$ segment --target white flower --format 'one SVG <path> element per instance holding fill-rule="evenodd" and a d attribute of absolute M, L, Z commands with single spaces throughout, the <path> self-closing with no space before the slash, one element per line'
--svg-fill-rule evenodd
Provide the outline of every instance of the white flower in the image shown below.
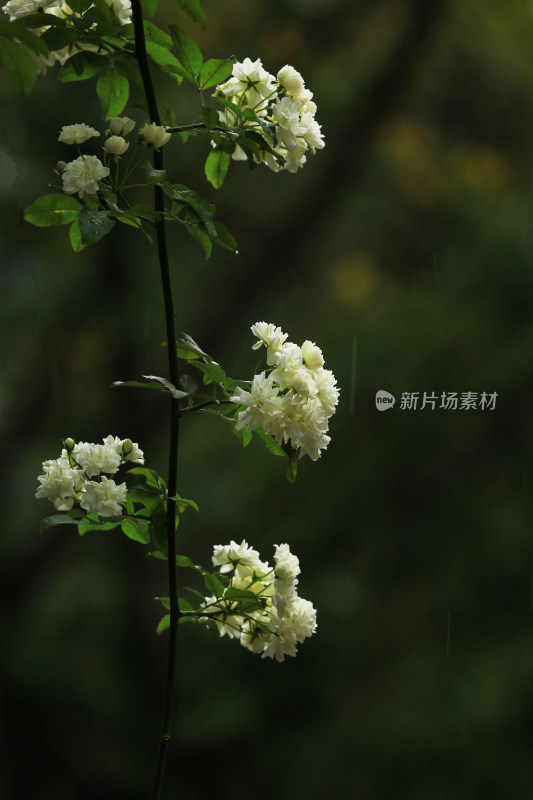
<path fill-rule="evenodd" d="M 272 377 L 266 377 L 265 371 L 253 377 L 250 393 L 239 387 L 235 390 L 235 395 L 230 398 L 232 402 L 248 407 L 244 410 L 239 412 L 236 425 L 237 431 L 246 426 L 251 433 L 258 424 L 265 430 L 264 423 L 279 410 L 281 402 L 278 392 L 278 388 L 273 385 Z"/>
<path fill-rule="evenodd" d="M 297 645 L 316 631 L 316 613 L 311 603 L 297 595 L 296 588 L 300 571 L 298 558 L 292 554 L 287 544 L 275 545 L 275 568 L 259 560 L 259 554 L 247 546 L 245 540 L 239 545 L 232 541 L 229 546 L 216 546 L 213 561 L 230 579 L 230 588 L 252 591 L 260 601 L 260 606 L 254 607 L 239 606 L 239 598 L 226 597 L 227 588 L 221 597 L 206 597 L 202 610 L 208 615 L 204 619 L 214 619 L 221 637 L 226 635 L 230 638 L 239 638 L 240 644 L 252 652 L 283 661 L 286 655 L 295 656 L 297 652 Z M 255 562 L 247 565 L 246 560 Z"/>
<path fill-rule="evenodd" d="M 301 96 L 305 89 L 304 81 L 300 73 L 295 68 L 290 65 L 286 65 L 278 71 L 277 78 L 282 87 L 284 88 L 288 95 L 295 99 L 301 99 Z"/>
<path fill-rule="evenodd" d="M 150 123 L 152 124 L 146 124 L 141 128 L 139 132 L 145 139 L 146 143 L 151 144 L 157 149 L 158 149 L 167 143 L 171 138 L 171 134 L 167 132 L 165 127 L 157 126 L 155 122 Z"/>
<path fill-rule="evenodd" d="M 93 128 L 84 123 L 80 123 L 63 126 L 57 140 L 69 145 L 76 144 L 80 144 L 86 141 L 90 138 L 100 136 L 100 133 Z"/>
<path fill-rule="evenodd" d="M 122 507 L 118 504 L 126 501 L 127 488 L 125 483 L 117 485 L 114 480 L 102 476 L 101 481 L 89 481 L 85 483 L 83 497 L 79 505 L 88 512 L 97 514 L 102 517 L 117 516 L 122 514 Z"/>
<path fill-rule="evenodd" d="M 339 400 L 339 390 L 336 384 L 336 380 L 331 370 L 321 368 L 313 372 L 313 376 L 318 388 L 318 397 L 321 403 L 325 413 L 328 418 L 333 415 Z"/>
<path fill-rule="evenodd" d="M 128 439 L 123 440 L 118 437 L 114 437 L 111 434 L 103 439 L 105 445 L 115 450 L 122 460 L 137 463 L 144 464 L 144 454 L 137 444 Z"/>
<path fill-rule="evenodd" d="M 274 609 L 271 621 L 269 626 L 275 634 L 265 648 L 262 657 L 274 658 L 279 662 L 283 662 L 285 655 L 293 656 L 297 654 L 297 643 L 303 642 L 305 638 L 309 637 L 316 631 L 316 612 L 312 604 L 308 601 L 295 595 L 283 614 L 279 613 L 282 609 Z"/>
<path fill-rule="evenodd" d="M 220 573 L 230 572 L 238 564 L 253 566 L 259 562 L 259 553 L 255 550 L 247 545 L 246 540 L 243 540 L 239 546 L 233 539 L 229 545 L 218 545 L 214 546 L 214 552 L 212 558 L 213 566 L 220 566 Z"/>
<path fill-rule="evenodd" d="M 307 150 L 307 144 L 301 144 L 295 147 L 286 154 L 286 160 L 283 169 L 287 170 L 289 173 L 293 174 L 306 163 L 307 159 L 305 154 Z"/>
<path fill-rule="evenodd" d="M 264 69 L 260 58 L 253 62 L 248 57 L 242 62 L 238 62 L 234 64 L 231 78 L 224 84 L 216 88 L 226 97 L 233 98 L 239 95 L 241 96 L 239 104 L 242 107 L 246 105 L 258 112 L 264 105 L 264 101 L 272 95 L 276 90 L 273 76 Z"/>
<path fill-rule="evenodd" d="M 115 117 L 110 120 L 110 129 L 113 135 L 120 136 L 127 136 L 134 128 L 136 123 L 131 118 L 127 117 Z"/>
<path fill-rule="evenodd" d="M 313 342 L 306 340 L 301 347 L 302 357 L 309 370 L 316 370 L 324 366 L 324 360 L 321 349 L 316 346 Z"/>
<path fill-rule="evenodd" d="M 1 10 L 10 15 L 10 21 L 14 21 L 18 18 L 32 14 L 37 12 L 39 8 L 45 8 L 55 2 L 55 0 L 9 0 Z"/>
<path fill-rule="evenodd" d="M 297 375 L 301 370 L 303 363 L 301 347 L 291 342 L 286 342 L 277 353 L 275 362 L 277 366 L 275 370 L 271 373 L 271 378 L 279 384 L 282 389 L 293 385 L 293 381 Z"/>
<path fill-rule="evenodd" d="M 83 481 L 83 477 L 80 471 L 72 467 L 67 458 L 61 458 L 54 460 L 50 460 L 43 463 L 43 474 L 38 476 L 39 486 L 35 495 L 36 498 L 49 498 L 57 510 L 66 511 L 71 509 L 76 498 L 76 494 L 81 488 Z"/>
<path fill-rule="evenodd" d="M 97 157 L 93 155 L 90 156 L 84 155 L 66 165 L 65 169 L 62 175 L 63 185 L 63 189 L 66 193 L 71 194 L 78 192 L 80 199 L 85 194 L 95 194 L 98 190 L 98 181 L 106 177 L 110 174 L 109 168 L 105 167 Z"/>
<path fill-rule="evenodd" d="M 299 558 L 290 552 L 290 548 L 288 544 L 281 544 L 279 545 L 274 545 L 275 549 L 274 559 L 275 565 L 274 569 L 276 577 L 284 581 L 293 580 L 300 574 Z"/>
<path fill-rule="evenodd" d="M 123 26 L 131 22 L 132 11 L 130 0 L 106 0 L 107 5 L 111 8 L 115 15 Z"/>
<path fill-rule="evenodd" d="M 289 152 L 293 149 L 302 145 L 298 138 L 304 135 L 307 129 L 301 122 L 300 110 L 302 105 L 300 100 L 294 100 L 289 97 L 285 97 L 277 100 L 273 108 L 272 113 L 274 119 L 278 125 L 277 129 L 278 143 L 286 147 Z"/>
<path fill-rule="evenodd" d="M 301 135 L 310 147 L 312 152 L 314 153 L 316 149 L 322 149 L 325 145 L 320 125 L 316 121 L 313 115 L 309 112 L 304 112 L 301 116 L 301 124 L 305 129 L 305 133 Z"/>
<path fill-rule="evenodd" d="M 267 348 L 267 364 L 270 366 L 274 364 L 277 355 L 287 338 L 287 334 L 283 332 L 280 328 L 270 323 L 262 322 L 258 322 L 251 326 L 251 332 L 260 340 L 251 347 L 256 351 L 263 343 Z"/>
<path fill-rule="evenodd" d="M 121 457 L 113 447 L 106 444 L 100 445 L 91 443 L 81 442 L 76 445 L 73 451 L 73 456 L 76 461 L 85 472 L 88 477 L 98 475 L 102 472 L 113 474 L 117 472 L 121 463 Z"/>
<path fill-rule="evenodd" d="M 104 148 L 107 152 L 114 155 L 119 156 L 123 155 L 128 149 L 129 145 L 122 136 L 111 135 L 105 142 Z"/>

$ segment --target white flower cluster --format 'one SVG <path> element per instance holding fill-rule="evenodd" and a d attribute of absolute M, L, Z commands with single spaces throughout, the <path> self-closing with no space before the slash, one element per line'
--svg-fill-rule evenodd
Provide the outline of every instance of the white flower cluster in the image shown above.
<path fill-rule="evenodd" d="M 110 175 L 110 169 L 101 162 L 99 158 L 93 155 L 80 155 L 78 158 L 68 163 L 61 161 L 57 165 L 63 181 L 63 191 L 68 194 L 78 193 L 79 197 L 83 199 L 84 194 L 94 194 L 99 190 L 98 182 Z M 129 145 L 124 138 L 135 128 L 135 122 L 127 117 L 116 117 L 110 120 L 110 129 L 106 132 L 107 138 L 103 148 L 106 154 L 119 157 L 127 151 Z M 57 140 L 68 145 L 79 145 L 94 137 L 99 137 L 100 133 L 85 123 L 78 123 L 63 126 Z"/>
<path fill-rule="evenodd" d="M 263 657 L 275 658 L 279 662 L 284 661 L 285 655 L 293 656 L 297 655 L 297 645 L 316 631 L 316 612 L 311 602 L 298 596 L 296 589 L 300 568 L 298 558 L 291 553 L 288 544 L 275 545 L 274 566 L 260 560 L 259 553 L 242 540 L 241 544 L 231 541 L 229 545 L 218 545 L 214 547 L 213 562 L 230 580 L 230 586 L 226 589 L 238 589 L 252 592 L 261 603 L 261 607 L 239 613 L 239 599 L 220 597 L 207 597 L 205 610 L 209 615 L 203 619 L 214 619 L 220 635 L 238 639 L 243 646 L 255 653 L 261 653 Z"/>
<path fill-rule="evenodd" d="M 324 148 L 324 141 L 320 126 L 315 118 L 317 108 L 312 99 L 314 94 L 306 88 L 302 76 L 291 65 L 285 65 L 275 77 L 264 69 L 259 58 L 254 62 L 247 58 L 242 62 L 235 63 L 231 79 L 216 87 L 215 93 L 228 99 L 242 111 L 249 108 L 259 117 L 275 125 L 276 142 L 272 150 L 283 159 L 281 165 L 271 152 L 266 151 L 259 157 L 253 157 L 258 162 L 262 162 L 275 172 L 281 169 L 294 173 L 306 163 L 306 154 Z M 221 122 L 232 128 L 237 123 L 237 114 L 231 109 L 226 108 L 218 113 Z M 244 126 L 252 129 L 269 141 L 257 120 L 245 118 Z M 232 157 L 236 160 L 246 160 L 246 154 L 238 144 Z"/>
<path fill-rule="evenodd" d="M 42 10 L 64 20 L 68 23 L 74 18 L 80 18 L 79 14 L 73 11 L 67 2 L 55 0 L 9 0 L 2 8 L 3 12 L 9 15 L 11 22 Z M 45 74 L 48 68 L 59 62 L 62 67 L 69 57 L 82 50 L 98 52 L 98 44 L 79 44 L 65 47 L 56 51 L 52 51 L 46 56 L 36 54 L 32 51 L 28 51 L 35 62 L 39 74 Z M 122 26 L 130 23 L 132 14 L 131 0 L 104 0 Z M 33 31 L 37 33 L 41 33 L 49 29 L 49 25 Z M 96 22 L 91 27 L 96 27 Z"/>
<path fill-rule="evenodd" d="M 43 462 L 43 474 L 38 476 L 39 486 L 35 494 L 36 498 L 48 498 L 57 510 L 66 511 L 71 510 L 75 502 L 79 502 L 81 508 L 90 513 L 96 513 L 101 517 L 109 517 L 123 514 L 121 505 L 126 499 L 126 483 L 118 484 L 101 473 L 114 475 L 123 463 L 128 462 L 144 464 L 143 451 L 129 439 L 122 439 L 109 435 L 99 444 L 84 442 L 75 443 L 72 439 L 65 439 L 64 447 L 59 458 Z M 99 476 L 101 480 L 91 480 Z"/>
<path fill-rule="evenodd" d="M 279 445 L 290 443 L 291 447 L 300 451 L 300 457 L 306 455 L 316 461 L 331 440 L 327 434 L 329 419 L 335 412 L 339 397 L 339 393 L 333 373 L 323 367 L 324 361 L 321 350 L 312 341 L 305 341 L 301 347 L 287 340 L 287 335 L 271 323 L 258 322 L 250 328 L 258 340 L 252 349 L 256 349 L 264 345 L 267 349 L 267 365 L 273 369 L 255 375 L 249 391 L 237 388 L 230 401 L 247 407 L 237 415 L 236 429 L 246 428 L 252 433 L 258 424 L 264 432 L 273 436 Z"/>

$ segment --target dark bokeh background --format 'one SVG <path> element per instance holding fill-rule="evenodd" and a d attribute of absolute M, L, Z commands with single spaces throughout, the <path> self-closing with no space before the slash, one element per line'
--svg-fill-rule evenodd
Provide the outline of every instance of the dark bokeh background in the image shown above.
<path fill-rule="evenodd" d="M 217 250 L 209 262 L 182 229 L 170 232 L 179 324 L 235 376 L 247 377 L 255 364 L 249 325 L 259 319 L 276 322 L 296 341 L 316 340 L 342 386 L 342 401 L 331 425 L 332 445 L 316 464 L 304 459 L 295 487 L 286 483 L 283 464 L 256 442 L 243 452 L 223 422 L 201 415 L 183 425 L 180 494 L 198 501 L 202 513 L 187 512 L 180 528 L 180 550 L 207 565 L 214 544 L 245 538 L 268 559 L 274 542 L 289 542 L 303 565 L 299 591 L 318 607 L 318 633 L 284 664 L 261 660 L 228 640 L 216 641 L 200 626 L 182 626 L 176 722 L 164 797 L 200 800 L 213 796 L 319 800 L 337 794 L 361 799 L 522 798 L 530 793 L 533 701 L 531 484 L 533 299 L 533 5 L 525 0 L 268 0 L 205 0 L 209 26 L 200 34 L 169 0 L 159 12 L 161 26 L 180 19 L 208 56 L 259 57 L 274 74 L 287 61 L 299 68 L 315 95 L 327 145 L 297 176 L 234 164 L 223 190 L 214 192 L 200 171 L 209 144 L 203 139 L 169 145 L 165 155 L 172 176 L 218 204 L 218 214 L 238 240 L 239 255 Z M 95 441 L 111 433 L 139 441 L 151 465 L 166 470 L 166 404 L 159 394 L 109 391 L 111 381 L 165 371 L 162 304 L 155 254 L 139 233 L 117 229 L 100 244 L 74 256 L 64 230 L 37 229 L 21 223 L 21 210 L 46 190 L 54 164 L 66 154 L 56 140 L 60 125 L 82 121 L 103 127 L 93 83 L 59 85 L 52 75 L 40 80 L 29 99 L 20 99 L 0 73 L 0 157 L 2 336 L 0 401 L 2 520 L 0 541 L 1 643 L 0 741 L 3 759 L 0 796 L 9 800 L 140 800 L 147 797 L 159 734 L 166 641 L 154 636 L 161 609 L 152 597 L 165 592 L 164 564 L 144 559 L 144 548 L 116 533 L 79 537 L 70 530 L 37 534 L 48 505 L 32 500 L 42 459 L 56 456 L 64 435 Z M 495 411 L 399 410 L 403 392 L 498 392 Z M 163 78 L 159 93 L 185 123 L 196 116 L 195 96 Z M 397 397 L 395 409 L 380 414 L 373 399 L 384 388 Z"/>

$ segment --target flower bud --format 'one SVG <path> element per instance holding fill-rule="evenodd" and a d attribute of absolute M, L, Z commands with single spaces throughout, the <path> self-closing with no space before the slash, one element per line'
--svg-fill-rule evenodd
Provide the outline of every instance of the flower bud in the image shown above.
<path fill-rule="evenodd" d="M 158 149 L 167 143 L 171 139 L 171 134 L 167 132 L 165 128 L 161 126 L 157 126 L 155 122 L 150 123 L 152 124 L 147 124 L 140 130 L 140 134 L 144 137 L 145 143 L 154 145 L 154 148 Z"/>
<path fill-rule="evenodd" d="M 113 135 L 107 139 L 105 143 L 104 148 L 107 152 L 114 155 L 119 156 L 123 155 L 128 149 L 129 145 L 122 136 Z"/>
<path fill-rule="evenodd" d="M 65 449 L 70 453 L 73 449 L 75 445 L 75 443 L 73 439 L 69 437 L 69 438 L 65 439 L 64 442 Z"/>
<path fill-rule="evenodd" d="M 298 98 L 305 89 L 304 81 L 300 73 L 295 68 L 290 65 L 286 65 L 277 72 L 277 78 L 282 87 L 285 89 L 288 95 L 294 98 Z"/>
<path fill-rule="evenodd" d="M 322 352 L 315 344 L 308 340 L 306 340 L 303 344 L 301 349 L 303 358 L 308 369 L 312 370 L 316 370 L 322 367 L 324 363 Z"/>
<path fill-rule="evenodd" d="M 59 174 L 63 173 L 67 165 L 66 162 L 62 161 L 58 161 L 56 165 L 56 170 Z"/>
<path fill-rule="evenodd" d="M 135 126 L 135 121 L 128 117 L 113 117 L 110 122 L 110 128 L 113 135 L 122 135 L 126 136 L 132 131 Z"/>
<path fill-rule="evenodd" d="M 133 450 L 133 444 L 131 440 L 132 439 L 125 439 L 122 446 L 123 452 L 123 456 L 125 457 L 130 454 Z"/>

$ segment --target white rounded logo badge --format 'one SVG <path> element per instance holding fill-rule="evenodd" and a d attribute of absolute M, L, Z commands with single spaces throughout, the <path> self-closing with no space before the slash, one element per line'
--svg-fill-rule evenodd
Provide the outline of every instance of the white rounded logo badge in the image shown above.
<path fill-rule="evenodd" d="M 383 411 L 390 409 L 394 406 L 395 402 L 395 397 L 387 391 L 383 390 L 378 390 L 375 397 L 375 405 L 378 410 Z"/>

